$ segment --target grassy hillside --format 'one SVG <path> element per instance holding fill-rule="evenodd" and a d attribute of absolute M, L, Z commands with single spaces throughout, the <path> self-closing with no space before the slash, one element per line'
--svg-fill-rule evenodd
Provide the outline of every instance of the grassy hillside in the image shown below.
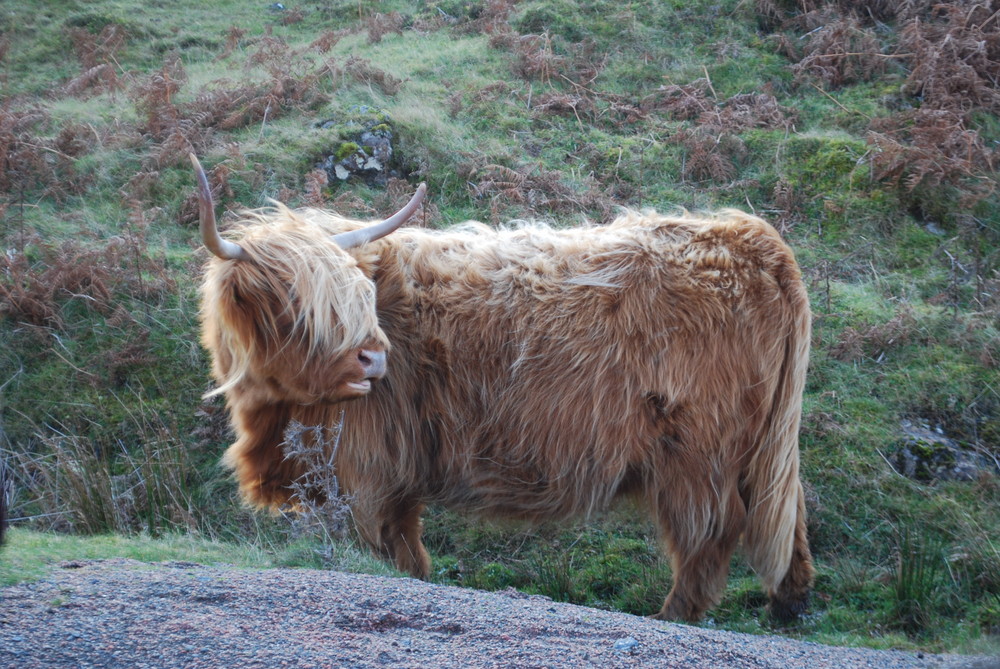
<path fill-rule="evenodd" d="M 813 548 L 819 572 L 811 616 L 782 633 L 828 642 L 964 651 L 994 648 L 1000 631 L 1000 217 L 996 173 L 1000 135 L 1000 19 L 983 3 L 807 1 L 629 2 L 606 0 L 480 0 L 260 3 L 53 0 L 0 6 L 0 446 L 14 474 L 11 499 L 16 525 L 46 532 L 156 536 L 181 532 L 280 554 L 280 564 L 344 560 L 330 537 L 284 519 L 256 517 L 243 509 L 217 459 L 230 438 L 221 402 L 200 400 L 209 383 L 206 359 L 198 343 L 196 284 L 205 255 L 197 243 L 189 150 L 203 158 L 220 205 L 261 206 L 269 198 L 372 217 L 402 203 L 421 179 L 431 186 L 426 225 L 444 226 L 472 218 L 495 224 L 515 218 L 607 222 L 621 206 L 656 209 L 741 207 L 769 219 L 797 251 L 814 307 L 814 344 L 801 442 Z M 652 529 L 625 507 L 588 526 L 502 529 L 434 509 L 427 520 L 427 538 L 439 580 L 483 588 L 517 587 L 571 601 L 647 614 L 658 609 L 670 581 Z M 707 623 L 747 631 L 769 630 L 758 585 L 738 558 L 724 600 Z M 391 168 L 372 181 L 338 178 L 333 163 L 373 151 L 363 131 L 392 139 Z M 17 546 L 30 535 L 20 528 L 10 535 Z"/>

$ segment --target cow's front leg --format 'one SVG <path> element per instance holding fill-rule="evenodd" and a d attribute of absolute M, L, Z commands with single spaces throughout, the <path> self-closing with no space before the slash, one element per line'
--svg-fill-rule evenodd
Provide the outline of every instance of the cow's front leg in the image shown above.
<path fill-rule="evenodd" d="M 422 503 L 405 500 L 401 500 L 384 509 L 380 519 L 380 551 L 395 562 L 397 569 L 419 579 L 426 580 L 430 574 L 430 558 L 422 542 L 422 526 L 421 515 L 425 507 Z"/>
<path fill-rule="evenodd" d="M 674 495 L 664 493 L 660 497 L 659 519 L 673 568 L 673 586 L 661 610 L 652 617 L 663 620 L 696 622 L 719 601 L 725 589 L 730 560 L 745 525 L 746 510 L 733 482 L 724 488 L 721 501 L 710 481 L 693 480 L 685 487 L 675 485 L 670 488 Z"/>

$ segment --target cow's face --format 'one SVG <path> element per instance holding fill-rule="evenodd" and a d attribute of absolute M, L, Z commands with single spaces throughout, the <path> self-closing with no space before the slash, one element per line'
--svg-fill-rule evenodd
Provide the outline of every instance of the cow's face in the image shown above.
<path fill-rule="evenodd" d="M 341 251 L 339 260 L 334 267 L 325 267 L 305 278 L 297 277 L 298 286 L 291 284 L 288 304 L 283 311 L 286 322 L 282 327 L 288 335 L 279 337 L 272 347 L 272 358 L 268 362 L 272 378 L 283 384 L 284 388 L 300 396 L 300 401 L 334 402 L 358 398 L 368 394 L 376 382 L 386 374 L 389 341 L 379 325 L 376 310 L 376 293 L 374 283 L 358 269 L 353 258 Z"/>
<path fill-rule="evenodd" d="M 393 216 L 377 223 L 332 234 L 279 204 L 271 213 L 250 213 L 239 244 L 221 238 L 217 229 L 209 181 L 195 155 L 190 155 L 197 177 L 202 239 L 212 254 L 202 290 L 203 341 L 213 353 L 215 375 L 220 382 L 219 393 L 233 389 L 259 395 L 261 401 L 309 404 L 354 399 L 368 394 L 376 381 L 385 375 L 389 342 L 377 323 L 375 285 L 347 250 L 374 241 L 394 231 L 418 209 L 427 188 L 422 183 L 409 203 Z"/>
<path fill-rule="evenodd" d="M 263 394 L 267 400 L 306 404 L 341 401 L 363 397 L 386 374 L 389 343 L 377 320 L 375 285 L 357 266 L 353 258 L 331 242 L 318 237 L 307 242 L 300 238 L 310 232 L 281 224 L 248 233 L 241 245 L 249 257 L 238 261 L 211 260 L 203 290 L 203 317 L 207 345 L 215 353 L 217 374 L 224 385 L 239 378 L 242 387 Z"/>

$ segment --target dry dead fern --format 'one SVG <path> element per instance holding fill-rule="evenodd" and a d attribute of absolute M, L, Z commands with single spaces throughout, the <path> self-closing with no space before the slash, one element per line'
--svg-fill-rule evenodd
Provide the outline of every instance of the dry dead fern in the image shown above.
<path fill-rule="evenodd" d="M 368 42 L 371 44 L 379 43 L 386 34 L 393 33 L 403 36 L 404 17 L 398 11 L 394 11 L 387 14 L 375 13 L 367 18 L 366 23 Z"/>

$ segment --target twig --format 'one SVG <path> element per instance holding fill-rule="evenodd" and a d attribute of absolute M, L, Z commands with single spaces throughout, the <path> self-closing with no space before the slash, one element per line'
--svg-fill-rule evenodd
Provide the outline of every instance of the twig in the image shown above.
<path fill-rule="evenodd" d="M 908 58 L 917 55 L 912 53 L 898 54 L 886 54 L 867 52 L 839 52 L 841 53 L 815 54 L 809 56 L 810 59 L 853 56 L 865 56 L 890 59 L 901 58 Z"/>
<path fill-rule="evenodd" d="M 265 126 L 269 113 L 271 109 L 271 104 L 272 103 L 268 102 L 263 115 L 260 132 L 259 134 L 259 138 L 263 138 L 264 134 Z"/>
<path fill-rule="evenodd" d="M 888 458 L 884 455 L 880 449 L 875 448 L 876 452 L 879 454 L 889 467 L 892 472 L 897 475 L 905 479 L 907 478 L 904 475 L 897 471 L 895 467 Z"/>
<path fill-rule="evenodd" d="M 714 99 L 718 102 L 718 96 L 711 81 L 706 65 L 702 65 L 703 69 L 707 83 L 712 94 Z"/>
<path fill-rule="evenodd" d="M 1000 9 L 999 11 L 994 12 L 991 16 L 981 23 L 977 28 L 978 30 L 982 30 L 983 27 L 992 20 L 999 16 L 1000 16 Z M 971 17 L 971 11 L 969 15 Z"/>
<path fill-rule="evenodd" d="M 856 110 L 852 110 L 846 107 L 835 98 L 816 84 L 811 82 L 811 85 L 846 112 L 860 115 L 871 121 L 871 117 L 864 113 Z"/>
<path fill-rule="evenodd" d="M 96 378 L 98 377 L 94 374 L 86 371 L 74 365 L 55 349 L 49 349 L 68 365 L 76 371 L 91 377 Z"/>
<path fill-rule="evenodd" d="M 6 381 L 0 386 L 0 393 L 11 383 L 17 379 L 17 377 L 24 373 L 24 369 L 23 364 L 20 364 L 18 370 Z"/>
<path fill-rule="evenodd" d="M 86 371 L 76 366 L 67 359 L 55 348 L 49 349 L 68 365 L 75 370 L 81 373 L 91 377 L 97 378 L 95 374 Z M 54 333 L 50 333 L 58 344 L 61 347 L 69 353 L 65 346 L 62 342 L 58 335 Z"/>
<path fill-rule="evenodd" d="M 674 83 L 669 77 L 665 77 L 665 80 L 672 85 L 677 87 L 677 88 L 682 94 L 695 103 L 704 111 L 708 108 L 701 101 L 689 93 L 681 86 Z"/>

